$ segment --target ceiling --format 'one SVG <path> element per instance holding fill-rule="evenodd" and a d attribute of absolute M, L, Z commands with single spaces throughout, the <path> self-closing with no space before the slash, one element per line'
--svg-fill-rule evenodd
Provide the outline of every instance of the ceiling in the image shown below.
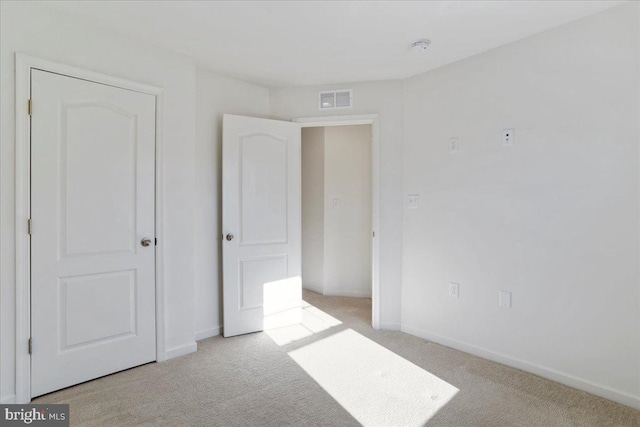
<path fill-rule="evenodd" d="M 203 66 L 219 73 L 270 86 L 304 85 L 406 78 L 514 41 L 622 3 L 616 1 L 295 1 L 76 1 L 46 2 L 48 6 L 97 26 L 151 42 L 162 47 L 192 56 Z M 412 54 L 409 50 L 411 42 L 422 38 L 431 39 L 431 45 L 427 53 L 422 55 Z"/>

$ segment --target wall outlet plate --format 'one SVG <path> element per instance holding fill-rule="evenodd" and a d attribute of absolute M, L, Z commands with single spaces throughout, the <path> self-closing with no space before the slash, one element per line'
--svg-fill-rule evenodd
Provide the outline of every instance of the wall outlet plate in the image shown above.
<path fill-rule="evenodd" d="M 499 306 L 505 308 L 511 308 L 512 306 L 512 296 L 511 292 L 502 290 L 500 291 L 499 292 Z"/>
<path fill-rule="evenodd" d="M 420 196 L 417 194 L 410 194 L 408 195 L 407 196 L 407 204 L 408 208 L 412 209 L 416 209 L 420 207 Z"/>
<path fill-rule="evenodd" d="M 459 284 L 457 283 L 452 282 L 450 283 L 449 284 L 449 295 L 452 297 L 459 298 Z"/>
<path fill-rule="evenodd" d="M 513 127 L 508 129 L 504 129 L 502 132 L 502 137 L 503 145 L 506 146 L 510 146 L 514 145 L 514 141 L 515 139 L 514 135 L 514 131 Z"/>

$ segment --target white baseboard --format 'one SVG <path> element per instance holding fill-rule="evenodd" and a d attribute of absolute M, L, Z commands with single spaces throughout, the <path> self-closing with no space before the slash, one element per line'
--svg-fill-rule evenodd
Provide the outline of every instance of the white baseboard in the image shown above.
<path fill-rule="evenodd" d="M 334 290 L 330 290 L 325 292 L 324 293 L 325 296 L 336 296 L 345 297 L 366 298 L 371 298 L 371 293 L 367 291 L 346 291 Z"/>
<path fill-rule="evenodd" d="M 379 324 L 379 328 L 380 330 L 399 331 L 401 330 L 401 324 L 397 323 L 392 323 L 380 322 Z"/>
<path fill-rule="evenodd" d="M 401 331 L 427 340 L 490 360 L 499 363 L 538 375 L 545 378 L 586 392 L 633 408 L 640 409 L 640 398 L 629 394 L 612 389 L 606 386 L 599 385 L 550 368 L 544 367 L 499 353 L 459 341 L 433 334 L 411 325 L 403 323 L 401 326 Z"/>
<path fill-rule="evenodd" d="M 194 340 L 194 342 L 184 345 L 180 346 L 169 349 L 166 352 L 166 360 L 182 356 L 187 354 L 192 353 L 197 351 L 197 344 Z"/>
<path fill-rule="evenodd" d="M 13 395 L 5 396 L 0 399 L 0 404 L 15 404 L 16 402 L 16 396 L 14 393 Z"/>
<path fill-rule="evenodd" d="M 221 326 L 217 326 L 219 327 L 215 327 L 199 331 L 195 333 L 195 340 L 198 341 L 220 335 L 221 330 Z"/>
<path fill-rule="evenodd" d="M 312 285 L 308 285 L 306 284 L 301 287 L 304 289 L 309 290 L 322 295 L 323 294 L 323 290 L 321 287 L 317 287 Z"/>

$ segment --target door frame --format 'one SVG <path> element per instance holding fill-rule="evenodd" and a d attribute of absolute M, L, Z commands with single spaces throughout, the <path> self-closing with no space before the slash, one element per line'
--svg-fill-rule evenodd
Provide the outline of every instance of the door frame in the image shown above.
<path fill-rule="evenodd" d="M 28 102 L 31 96 L 31 71 L 35 69 L 54 73 L 151 95 L 156 97 L 155 150 L 155 236 L 158 240 L 155 256 L 155 286 L 156 362 L 167 360 L 165 325 L 163 226 L 163 182 L 162 178 L 163 150 L 163 122 L 164 88 L 157 87 L 22 54 L 16 52 L 15 57 L 15 195 L 15 373 L 16 403 L 27 403 L 31 401 L 31 355 L 29 354 L 28 341 L 31 336 L 31 292 L 30 259 L 31 249 L 30 236 L 27 230 L 27 221 L 30 216 L 31 183 L 30 118 Z"/>
<path fill-rule="evenodd" d="M 293 118 L 292 121 L 298 123 L 301 127 L 324 127 L 358 125 L 364 125 L 369 124 L 372 128 L 372 147 L 371 166 L 372 202 L 371 204 L 372 216 L 372 323 L 373 329 L 380 329 L 380 252 L 379 237 L 378 233 L 380 229 L 379 225 L 380 213 L 380 145 L 379 114 L 366 114 L 364 115 L 348 115 Z"/>

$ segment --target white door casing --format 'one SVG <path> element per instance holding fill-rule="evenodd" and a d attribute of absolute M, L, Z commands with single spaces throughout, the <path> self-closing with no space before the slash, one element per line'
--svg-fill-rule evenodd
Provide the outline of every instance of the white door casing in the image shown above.
<path fill-rule="evenodd" d="M 301 197 L 300 126 L 295 123 L 224 114 L 223 125 L 223 302 L 224 321 L 223 334 L 227 337 L 297 323 L 301 321 Z"/>
<path fill-rule="evenodd" d="M 31 396 L 35 396 L 155 360 L 156 356 L 155 293 L 155 96 L 107 85 L 33 69 L 31 73 L 31 98 L 34 106 L 31 121 L 31 324 L 33 343 L 31 363 Z M 150 238 L 150 246 L 141 245 L 142 238 Z"/>

